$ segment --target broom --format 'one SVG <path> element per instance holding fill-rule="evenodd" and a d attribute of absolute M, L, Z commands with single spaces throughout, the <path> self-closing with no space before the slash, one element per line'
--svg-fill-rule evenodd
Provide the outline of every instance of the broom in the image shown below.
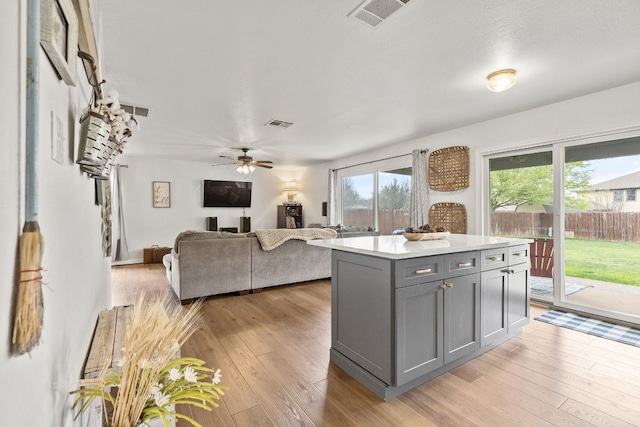
<path fill-rule="evenodd" d="M 26 131 L 25 170 L 25 222 L 19 244 L 20 270 L 18 294 L 16 303 L 14 324 L 12 340 L 12 349 L 14 354 L 23 354 L 32 350 L 40 341 L 43 319 L 43 303 L 41 281 L 41 263 L 43 252 L 43 241 L 37 220 L 37 188 L 38 123 L 39 105 L 38 88 L 39 76 L 40 4 L 40 0 L 28 0 L 27 9 L 27 95 L 26 118 L 27 127 Z"/>

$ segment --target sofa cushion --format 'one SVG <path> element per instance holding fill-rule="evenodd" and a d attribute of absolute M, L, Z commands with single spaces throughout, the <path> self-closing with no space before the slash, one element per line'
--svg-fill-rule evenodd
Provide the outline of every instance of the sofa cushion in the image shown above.
<path fill-rule="evenodd" d="M 229 232 L 190 230 L 179 233 L 175 240 L 174 246 L 174 250 L 179 253 L 179 244 L 181 241 L 202 240 L 218 239 L 227 238 L 245 238 L 245 236 L 240 234 L 232 233 Z"/>

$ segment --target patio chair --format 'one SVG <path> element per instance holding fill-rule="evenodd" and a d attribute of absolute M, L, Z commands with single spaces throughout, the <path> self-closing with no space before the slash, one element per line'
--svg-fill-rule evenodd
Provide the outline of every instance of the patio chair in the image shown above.
<path fill-rule="evenodd" d="M 545 277 L 553 278 L 553 255 L 554 251 L 553 246 L 553 239 L 547 238 L 534 238 L 534 242 L 530 243 L 530 256 L 531 266 L 530 270 L 532 276 Z"/>

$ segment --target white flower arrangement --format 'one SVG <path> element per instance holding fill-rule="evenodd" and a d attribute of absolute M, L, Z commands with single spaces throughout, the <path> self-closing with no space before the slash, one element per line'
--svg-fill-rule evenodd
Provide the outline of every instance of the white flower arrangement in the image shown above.
<path fill-rule="evenodd" d="M 116 364 L 120 369 L 104 370 L 100 378 L 81 382 L 82 388 L 72 391 L 77 396 L 73 408 L 80 406 L 79 412 L 84 411 L 95 398 L 101 398 L 107 406 L 104 413 L 111 414 L 106 418 L 110 427 L 124 427 L 148 424 L 151 419 L 158 418 L 168 427 L 171 419 L 183 419 L 198 427 L 199 423 L 186 415 L 174 412 L 175 405 L 192 405 L 208 410 L 215 408 L 226 387 L 220 385 L 222 371 L 208 368 L 203 360 L 190 357 L 174 357 L 178 348 L 195 330 L 201 303 L 195 303 L 187 310 L 158 300 L 145 304 L 142 296 L 134 309 L 133 318 L 127 328 L 122 358 Z"/>
<path fill-rule="evenodd" d="M 127 140 L 132 134 L 132 129 L 138 127 L 138 122 L 132 115 L 124 110 L 120 105 L 118 92 L 114 91 L 110 91 L 107 95 L 95 101 L 95 107 L 91 108 L 92 112 L 99 114 L 107 118 L 111 125 L 110 134 L 118 143 L 119 148 L 125 144 Z"/>

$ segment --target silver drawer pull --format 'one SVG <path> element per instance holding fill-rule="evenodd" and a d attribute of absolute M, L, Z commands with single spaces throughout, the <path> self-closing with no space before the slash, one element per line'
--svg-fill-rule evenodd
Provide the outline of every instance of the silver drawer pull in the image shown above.
<path fill-rule="evenodd" d="M 525 253 L 523 252 L 517 252 L 512 254 L 514 255 L 513 256 L 517 257 L 521 257 L 525 255 Z"/>
<path fill-rule="evenodd" d="M 458 264 L 458 266 L 459 268 L 468 267 L 472 265 L 472 263 L 470 262 L 465 262 L 467 263 L 462 263 Z"/>
<path fill-rule="evenodd" d="M 450 288 L 453 288 L 454 285 L 451 283 L 447 283 L 446 286 Z"/>
<path fill-rule="evenodd" d="M 416 270 L 415 273 L 416 274 L 425 274 L 433 272 L 431 268 L 427 269 Z"/>
<path fill-rule="evenodd" d="M 498 261 L 502 260 L 502 255 L 497 255 L 499 256 L 493 256 L 488 258 L 488 260 L 493 261 Z"/>
<path fill-rule="evenodd" d="M 447 287 L 443 284 L 442 284 L 438 286 L 440 287 L 438 288 L 444 289 Z"/>

